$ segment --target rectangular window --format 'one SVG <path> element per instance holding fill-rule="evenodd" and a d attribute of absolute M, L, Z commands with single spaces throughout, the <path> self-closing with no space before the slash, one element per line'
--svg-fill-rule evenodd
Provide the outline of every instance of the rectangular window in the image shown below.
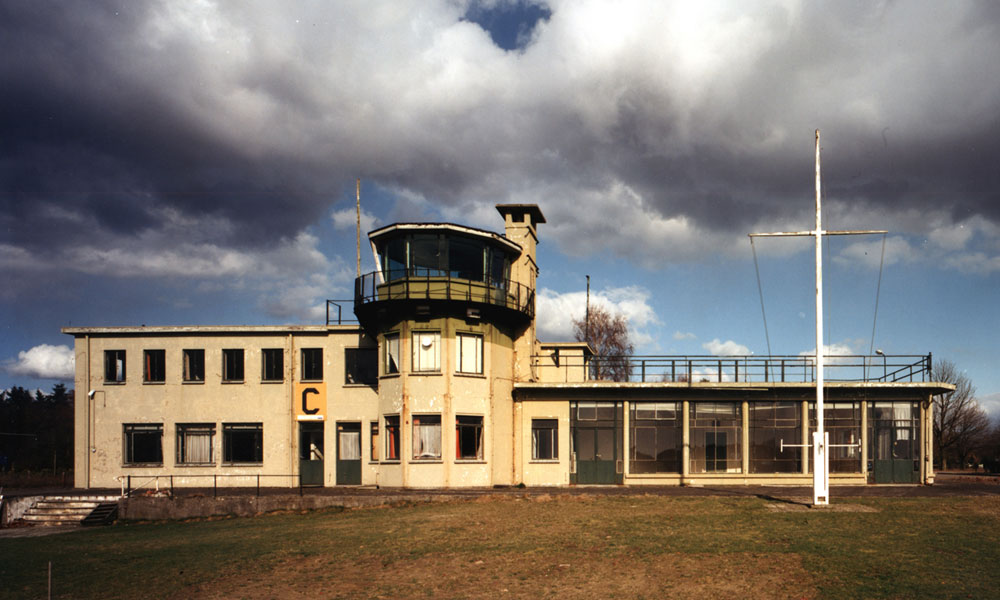
<path fill-rule="evenodd" d="M 377 421 L 370 421 L 370 461 L 379 461 L 379 426 Z"/>
<path fill-rule="evenodd" d="M 262 381 L 269 382 L 279 382 L 284 380 L 284 370 L 283 359 L 284 353 L 283 349 L 262 349 Z"/>
<path fill-rule="evenodd" d="M 682 445 L 683 439 L 682 404 L 678 402 L 645 402 L 630 404 L 630 473 L 680 473 L 682 464 Z"/>
<path fill-rule="evenodd" d="M 792 401 L 779 402 L 768 401 L 749 403 L 750 449 L 750 473 L 795 473 L 801 471 L 801 448 L 788 446 L 802 444 L 801 413 L 801 403 Z"/>
<path fill-rule="evenodd" d="M 144 382 L 165 382 L 165 350 L 144 350 Z"/>
<path fill-rule="evenodd" d="M 460 373 L 475 374 L 483 374 L 483 336 L 474 334 L 466 334 L 460 333 L 456 335 L 456 371 Z"/>
<path fill-rule="evenodd" d="M 222 351 L 223 359 L 223 369 L 222 380 L 225 382 L 242 382 L 244 379 L 244 349 L 225 349 Z"/>
<path fill-rule="evenodd" d="M 183 381 L 188 382 L 204 382 L 205 374 L 204 353 L 204 349 L 191 349 L 187 350 L 183 350 Z"/>
<path fill-rule="evenodd" d="M 162 424 L 123 424 L 124 436 L 124 463 L 128 465 L 162 465 L 162 438 L 163 428 Z"/>
<path fill-rule="evenodd" d="M 394 374 L 399 373 L 399 356 L 400 352 L 399 343 L 399 333 L 393 333 L 384 335 L 384 342 L 385 353 L 383 367 L 383 374 Z"/>
<path fill-rule="evenodd" d="M 558 460 L 558 421 L 555 419 L 532 419 L 532 460 Z"/>
<path fill-rule="evenodd" d="M 441 415 L 414 415 L 413 420 L 413 460 L 441 460 Z"/>
<path fill-rule="evenodd" d="M 831 446 L 828 450 L 830 473 L 861 473 L 862 459 L 860 448 L 861 432 L 861 402 L 824 402 L 824 429 L 828 433 Z M 811 433 L 817 429 L 816 414 L 816 406 L 814 402 L 809 402 L 809 409 L 810 443 L 812 440 Z M 814 466 L 809 462 L 810 469 Z"/>
<path fill-rule="evenodd" d="M 215 430 L 215 423 L 206 424 L 177 424 L 177 464 L 198 465 L 214 464 L 214 456 L 213 449 Z"/>
<path fill-rule="evenodd" d="M 483 460 L 483 455 L 482 435 L 483 433 L 483 417 L 479 416 L 456 416 L 456 459 L 463 460 Z"/>
<path fill-rule="evenodd" d="M 412 372 L 440 372 L 440 333 L 429 331 L 419 331 L 413 333 Z"/>
<path fill-rule="evenodd" d="M 738 473 L 742 471 L 741 445 L 742 427 L 741 404 L 737 402 L 692 402 L 690 407 L 691 473 Z"/>
<path fill-rule="evenodd" d="M 228 463 L 254 463 L 258 464 L 263 462 L 263 428 L 262 423 L 237 423 L 227 424 L 223 423 L 223 462 Z"/>
<path fill-rule="evenodd" d="M 122 383 L 126 381 L 126 354 L 125 350 L 107 350 L 104 352 L 105 362 L 105 383 Z"/>
<path fill-rule="evenodd" d="M 359 384 L 372 385 L 377 384 L 377 351 L 372 348 L 347 348 L 345 351 L 345 384 Z"/>
<path fill-rule="evenodd" d="M 322 381 L 323 377 L 323 352 L 322 348 L 303 348 L 301 351 L 301 381 Z"/>
<path fill-rule="evenodd" d="M 385 430 L 386 452 L 385 460 L 396 461 L 400 460 L 400 417 L 397 415 L 385 416 Z"/>

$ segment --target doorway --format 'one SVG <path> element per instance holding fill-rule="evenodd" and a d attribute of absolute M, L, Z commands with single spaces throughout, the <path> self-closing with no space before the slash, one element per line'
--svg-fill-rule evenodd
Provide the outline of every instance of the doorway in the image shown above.
<path fill-rule="evenodd" d="M 874 483 L 916 483 L 920 481 L 919 456 L 919 405 L 912 402 L 875 402 L 870 410 L 870 439 L 871 475 Z"/>
<path fill-rule="evenodd" d="M 361 485 L 361 422 L 337 422 L 337 442 L 336 485 Z"/>
<path fill-rule="evenodd" d="M 575 473 L 571 473 L 571 483 L 584 484 L 617 484 L 623 481 L 622 420 L 623 405 L 619 402 L 577 402 L 571 404 L 571 451 L 574 457 Z"/>
<path fill-rule="evenodd" d="M 299 423 L 299 452 L 300 458 L 299 469 L 301 486 L 323 486 L 324 482 L 324 423 L 320 421 L 305 421 Z"/>

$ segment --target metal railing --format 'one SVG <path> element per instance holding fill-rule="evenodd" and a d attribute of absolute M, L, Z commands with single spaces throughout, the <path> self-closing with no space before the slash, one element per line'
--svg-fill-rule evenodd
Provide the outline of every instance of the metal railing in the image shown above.
<path fill-rule="evenodd" d="M 213 497 L 218 497 L 220 479 L 223 483 L 223 489 L 231 490 L 236 489 L 248 492 L 253 489 L 255 496 L 260 496 L 262 478 L 265 483 L 276 478 L 283 478 L 287 485 L 281 485 L 276 487 L 297 488 L 301 497 L 306 489 L 312 487 L 323 487 L 319 485 L 303 485 L 299 474 L 184 474 L 134 475 L 123 475 L 115 478 L 121 485 L 121 497 L 128 497 L 146 490 L 156 493 L 161 493 L 161 481 L 164 488 L 169 489 L 170 495 L 174 495 L 175 487 L 175 481 L 185 484 L 181 489 L 189 489 L 193 491 L 199 489 L 206 489 L 211 485 Z M 233 486 L 224 484 L 228 481 L 231 482 L 235 479 L 242 479 L 247 485 Z M 188 484 L 199 479 L 205 481 L 205 486 L 194 486 Z"/>
<path fill-rule="evenodd" d="M 357 319 L 346 317 L 343 309 L 344 305 L 353 303 L 352 299 L 328 299 L 326 302 L 326 325 L 354 324 L 358 323 Z M 353 311 L 350 313 L 353 318 Z"/>
<path fill-rule="evenodd" d="M 357 278 L 355 284 L 355 305 L 360 306 L 374 302 L 390 300 L 454 300 L 498 306 L 518 311 L 529 317 L 534 317 L 534 290 L 528 286 L 506 279 L 471 279 L 455 276 L 447 271 L 420 269 L 400 269 L 372 272 Z"/>
<path fill-rule="evenodd" d="M 815 383 L 815 357 L 794 355 L 750 356 L 606 356 L 576 357 L 561 355 L 557 365 L 550 355 L 536 355 L 533 361 L 543 380 L 548 379 L 543 374 L 550 369 L 576 369 L 578 373 L 587 373 L 589 380 L 632 382 L 696 383 L 725 382 L 742 383 L 757 382 Z M 932 354 L 922 355 L 847 355 L 825 356 L 824 380 L 830 382 L 929 382 L 932 368 Z"/>

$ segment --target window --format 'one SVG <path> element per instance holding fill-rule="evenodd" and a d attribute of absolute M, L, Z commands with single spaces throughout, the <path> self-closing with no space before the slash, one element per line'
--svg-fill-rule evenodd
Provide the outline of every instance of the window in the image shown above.
<path fill-rule="evenodd" d="M 204 349 L 192 349 L 190 350 L 183 350 L 183 381 L 188 382 L 204 382 L 205 373 L 204 368 Z"/>
<path fill-rule="evenodd" d="M 283 349 L 262 349 L 262 381 L 273 382 L 279 382 L 284 380 Z"/>
<path fill-rule="evenodd" d="M 385 341 L 384 374 L 394 374 L 399 373 L 399 333 L 385 334 Z"/>
<path fill-rule="evenodd" d="M 165 382 L 165 350 L 144 350 L 144 382 Z"/>
<path fill-rule="evenodd" d="M 358 384 L 373 385 L 377 383 L 377 353 L 375 349 L 369 348 L 347 348 L 345 351 L 345 384 Z"/>
<path fill-rule="evenodd" d="M 460 333 L 456 335 L 456 371 L 460 373 L 475 374 L 483 374 L 483 338 L 481 335 Z"/>
<path fill-rule="evenodd" d="M 681 473 L 683 432 L 682 413 L 682 404 L 677 402 L 644 402 L 630 404 L 630 472 L 635 473 Z"/>
<path fill-rule="evenodd" d="M 263 463 L 263 430 L 262 423 L 236 423 L 234 424 L 223 424 L 223 462 L 228 463 Z"/>
<path fill-rule="evenodd" d="M 463 460 L 483 460 L 483 455 L 482 435 L 483 431 L 483 416 L 456 416 L 456 459 Z"/>
<path fill-rule="evenodd" d="M 400 420 L 399 415 L 385 416 L 386 460 L 397 461 L 400 459 Z"/>
<path fill-rule="evenodd" d="M 750 473 L 795 473 L 801 471 L 801 448 L 788 446 L 802 444 L 801 413 L 801 403 L 792 401 L 779 402 L 768 401 L 749 403 L 750 449 Z"/>
<path fill-rule="evenodd" d="M 695 402 L 690 405 L 691 473 L 717 472 L 726 473 L 738 473 L 742 471 L 741 447 L 742 425 L 741 406 L 740 402 Z"/>
<path fill-rule="evenodd" d="M 830 473 L 861 473 L 861 467 L 860 435 L 861 429 L 861 402 L 824 402 L 824 429 L 828 433 L 831 446 L 828 450 Z M 816 430 L 816 406 L 814 402 L 809 402 L 809 408 L 810 444 L 812 440 L 811 432 Z M 812 469 L 812 462 L 808 464 Z"/>
<path fill-rule="evenodd" d="M 555 419 L 532 419 L 532 460 L 558 460 L 558 421 Z"/>
<path fill-rule="evenodd" d="M 458 237 L 449 237 L 448 242 L 448 250 L 449 254 L 448 261 L 451 277 L 480 281 L 484 281 L 485 259 L 485 245 L 480 241 Z"/>
<path fill-rule="evenodd" d="M 177 424 L 177 464 L 199 465 L 214 464 L 213 446 L 215 431 L 215 423 L 207 424 Z"/>
<path fill-rule="evenodd" d="M 162 465 L 162 435 L 163 429 L 162 424 L 124 424 L 124 463 L 128 465 Z"/>
<path fill-rule="evenodd" d="M 413 372 L 435 372 L 440 371 L 440 333 L 429 331 L 419 331 L 413 333 L 413 337 L 412 368 Z"/>
<path fill-rule="evenodd" d="M 379 426 L 377 421 L 370 421 L 370 461 L 379 461 Z"/>
<path fill-rule="evenodd" d="M 126 364 L 126 354 L 125 350 L 107 350 L 104 352 L 105 362 L 105 383 L 123 383 L 126 379 L 126 374 L 125 370 Z"/>
<path fill-rule="evenodd" d="M 441 415 L 414 415 L 413 420 L 413 460 L 441 460 Z"/>
<path fill-rule="evenodd" d="M 303 348 L 301 351 L 301 381 L 322 381 L 323 377 L 323 352 L 322 348 Z"/>
<path fill-rule="evenodd" d="M 222 380 L 225 382 L 242 382 L 244 379 L 244 353 L 243 349 L 223 349 L 223 369 Z"/>

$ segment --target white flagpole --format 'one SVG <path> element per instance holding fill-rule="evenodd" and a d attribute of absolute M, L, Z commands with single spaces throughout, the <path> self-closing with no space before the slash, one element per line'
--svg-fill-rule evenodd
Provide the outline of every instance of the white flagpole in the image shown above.
<path fill-rule="evenodd" d="M 815 235 L 816 328 L 816 395 L 817 429 L 814 433 L 813 446 L 814 471 L 813 505 L 829 504 L 828 461 L 824 423 L 824 363 L 823 302 L 822 257 L 822 240 L 824 233 L 822 229 L 821 187 L 820 132 L 817 128 L 815 132 L 815 220 L 816 224 Z"/>

